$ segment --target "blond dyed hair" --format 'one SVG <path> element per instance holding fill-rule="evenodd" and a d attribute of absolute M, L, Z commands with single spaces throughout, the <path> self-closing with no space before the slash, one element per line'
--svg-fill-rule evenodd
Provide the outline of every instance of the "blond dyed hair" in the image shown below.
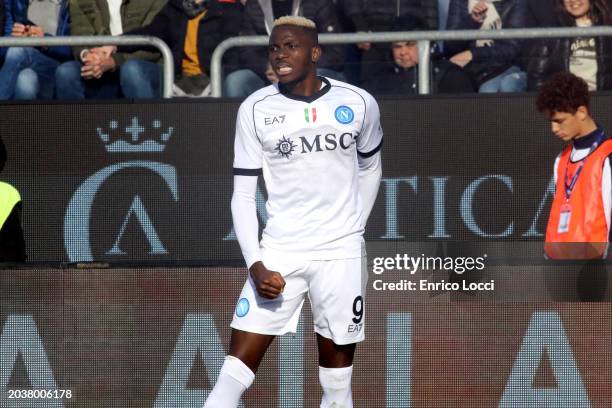
<path fill-rule="evenodd" d="M 300 27 L 317 31 L 317 28 L 315 22 L 307 18 L 300 16 L 283 16 L 273 21 L 273 28 L 284 25 L 288 25 Z"/>

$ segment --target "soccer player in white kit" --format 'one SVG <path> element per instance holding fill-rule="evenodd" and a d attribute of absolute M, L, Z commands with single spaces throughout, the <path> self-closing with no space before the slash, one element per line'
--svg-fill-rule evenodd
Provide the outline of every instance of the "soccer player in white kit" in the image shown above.
<path fill-rule="evenodd" d="M 319 377 L 323 392 L 321 407 L 352 407 L 351 379 L 353 358 L 356 344 L 364 339 L 365 294 L 367 274 L 363 235 L 365 225 L 377 195 L 381 177 L 380 151 L 382 139 L 378 105 L 371 95 L 355 86 L 316 75 L 316 65 L 321 55 L 315 23 L 302 17 L 282 17 L 275 21 L 269 42 L 269 60 L 280 82 L 253 93 L 240 105 L 236 127 L 232 210 L 234 227 L 250 274 L 237 303 L 232 325 L 230 348 L 216 383 L 205 404 L 205 408 L 237 407 L 242 394 L 252 384 L 255 372 L 275 336 L 295 331 L 305 296 L 309 296 L 319 352 Z M 269 197 L 266 205 L 268 220 L 259 243 L 256 204 L 257 177 L 262 173 Z"/>

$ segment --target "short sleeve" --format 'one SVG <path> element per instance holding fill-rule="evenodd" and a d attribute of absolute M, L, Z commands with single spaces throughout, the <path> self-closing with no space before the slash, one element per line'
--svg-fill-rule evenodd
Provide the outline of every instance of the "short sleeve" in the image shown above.
<path fill-rule="evenodd" d="M 359 156 L 364 158 L 371 157 L 381 149 L 383 141 L 383 133 L 380 121 L 380 114 L 378 105 L 375 99 L 371 95 L 367 94 L 365 99 L 366 103 L 364 122 L 362 127 L 362 131 L 357 140 L 357 151 Z"/>
<path fill-rule="evenodd" d="M 253 113 L 252 104 L 244 103 L 240 106 L 237 117 L 234 147 L 234 152 L 233 175 L 251 175 L 256 176 L 262 173 L 263 150 L 261 141 L 257 136 L 253 120 Z"/>

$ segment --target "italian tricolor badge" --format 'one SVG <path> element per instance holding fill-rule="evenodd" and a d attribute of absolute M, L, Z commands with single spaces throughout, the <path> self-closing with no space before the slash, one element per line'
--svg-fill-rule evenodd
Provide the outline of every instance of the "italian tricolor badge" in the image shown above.
<path fill-rule="evenodd" d="M 315 107 L 311 108 L 306 108 L 304 109 L 305 121 L 308 123 L 312 123 L 316 122 L 317 116 Z"/>

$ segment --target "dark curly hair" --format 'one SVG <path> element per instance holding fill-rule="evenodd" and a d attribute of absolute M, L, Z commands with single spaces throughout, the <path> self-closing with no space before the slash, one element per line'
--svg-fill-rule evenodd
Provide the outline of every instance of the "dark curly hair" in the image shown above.
<path fill-rule="evenodd" d="M 569 72 L 560 72 L 555 74 L 544 83 L 539 89 L 536 101 L 536 106 L 539 111 L 550 115 L 556 112 L 565 112 L 573 114 L 577 111 L 580 106 L 584 106 L 589 110 L 589 92 L 587 83 L 581 78 Z"/>

